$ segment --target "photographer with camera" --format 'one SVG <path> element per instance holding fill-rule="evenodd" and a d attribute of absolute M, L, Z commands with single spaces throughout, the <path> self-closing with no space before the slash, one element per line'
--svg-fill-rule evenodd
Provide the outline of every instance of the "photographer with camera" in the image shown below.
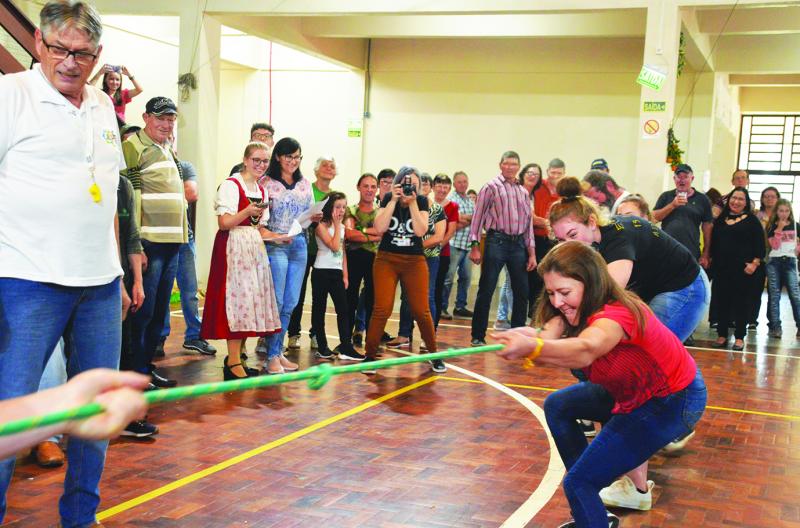
<path fill-rule="evenodd" d="M 144 91 L 141 86 L 130 73 L 128 69 L 124 66 L 104 64 L 102 68 L 94 75 L 90 81 L 91 84 L 95 84 L 101 75 L 103 76 L 102 89 L 113 101 L 115 113 L 122 122 L 126 122 L 125 115 L 126 105 L 135 97 Z M 130 90 L 128 89 L 122 89 L 122 77 L 123 75 L 129 78 L 134 88 Z"/>
<path fill-rule="evenodd" d="M 397 172 L 391 192 L 381 199 L 381 206 L 374 220 L 373 227 L 382 237 L 373 266 L 373 275 L 375 298 L 372 316 L 369 322 L 366 343 L 366 362 L 374 361 L 386 323 L 392 311 L 398 282 L 401 283 L 411 309 L 412 317 L 417 323 L 428 352 L 437 351 L 433 321 L 428 301 L 428 268 L 423 250 L 422 238 L 428 230 L 429 204 L 426 196 L 418 196 L 417 191 L 420 187 L 420 172 L 415 167 L 404 166 Z M 432 362 L 435 369 L 443 365 L 440 359 Z M 375 374 L 374 370 L 363 373 Z"/>

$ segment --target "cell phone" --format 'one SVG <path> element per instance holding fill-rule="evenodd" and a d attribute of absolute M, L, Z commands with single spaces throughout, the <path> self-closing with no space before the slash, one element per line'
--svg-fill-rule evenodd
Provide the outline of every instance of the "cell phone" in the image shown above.
<path fill-rule="evenodd" d="M 121 72 L 121 66 L 115 65 L 106 65 L 106 70 L 110 72 L 122 73 Z"/>
<path fill-rule="evenodd" d="M 255 206 L 262 209 L 266 209 L 268 207 L 268 203 L 264 202 L 254 203 Z"/>

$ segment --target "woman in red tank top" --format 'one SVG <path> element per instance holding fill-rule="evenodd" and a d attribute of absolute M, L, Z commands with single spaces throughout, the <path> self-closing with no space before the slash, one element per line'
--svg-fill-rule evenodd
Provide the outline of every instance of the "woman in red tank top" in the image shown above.
<path fill-rule="evenodd" d="M 506 347 L 497 354 L 506 359 L 520 358 L 583 371 L 588 380 L 557 391 L 546 399 L 544 408 L 547 421 L 560 455 L 568 471 L 563 484 L 574 518 L 562 527 L 618 527 L 618 519 L 606 511 L 599 492 L 619 476 L 639 466 L 671 441 L 689 433 L 705 410 L 706 388 L 696 364 L 679 339 L 656 318 L 644 302 L 633 293 L 625 290 L 612 278 L 601 255 L 589 246 L 577 241 L 559 243 L 537 267 L 545 283 L 545 294 L 538 306 L 535 321 L 543 328 L 520 327 L 492 336 Z M 578 423 L 579 419 L 601 422 L 604 426 L 590 445 Z"/>

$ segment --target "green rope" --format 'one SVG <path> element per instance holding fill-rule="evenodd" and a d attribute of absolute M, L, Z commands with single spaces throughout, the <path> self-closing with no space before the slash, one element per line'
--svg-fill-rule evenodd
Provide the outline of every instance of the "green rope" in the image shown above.
<path fill-rule="evenodd" d="M 503 345 L 484 345 L 484 346 L 456 349 L 433 353 L 380 360 L 372 362 L 335 366 L 328 364 L 321 364 L 302 371 L 276 375 L 260 376 L 222 382 L 200 384 L 163 390 L 145 392 L 144 397 L 149 404 L 186 399 L 212 394 L 260 388 L 308 379 L 308 386 L 315 390 L 322 388 L 333 376 L 369 370 L 383 369 L 406 364 L 436 360 L 500 350 Z M 99 403 L 91 403 L 82 406 L 35 417 L 25 418 L 0 425 L 0 437 L 15 434 L 71 420 L 85 419 L 102 413 L 105 409 Z"/>

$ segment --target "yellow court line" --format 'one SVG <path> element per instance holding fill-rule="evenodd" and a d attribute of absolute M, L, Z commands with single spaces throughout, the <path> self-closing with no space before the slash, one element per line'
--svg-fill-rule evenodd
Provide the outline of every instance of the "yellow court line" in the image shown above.
<path fill-rule="evenodd" d="M 722 407 L 707 405 L 707 409 L 712 410 L 716 410 L 739 413 L 779 418 L 794 421 L 800 421 L 800 416 L 766 412 L 735 408 Z M 559 389 L 549 388 L 517 384 L 503 384 L 509 387 L 527 389 L 550 392 L 554 392 Z M 455 381 L 465 383 L 475 383 L 482 384 L 482 382 L 477 380 L 468 379 L 445 376 L 439 376 L 438 380 Z"/>
<path fill-rule="evenodd" d="M 223 470 L 263 453 L 276 448 L 321 429 L 327 426 L 369 409 L 383 402 L 406 393 L 437 380 L 439 376 L 433 376 L 395 391 L 309 426 L 271 442 L 205 469 L 180 479 L 103 511 L 97 514 L 97 520 L 101 521 L 147 502 L 165 494 Z"/>

